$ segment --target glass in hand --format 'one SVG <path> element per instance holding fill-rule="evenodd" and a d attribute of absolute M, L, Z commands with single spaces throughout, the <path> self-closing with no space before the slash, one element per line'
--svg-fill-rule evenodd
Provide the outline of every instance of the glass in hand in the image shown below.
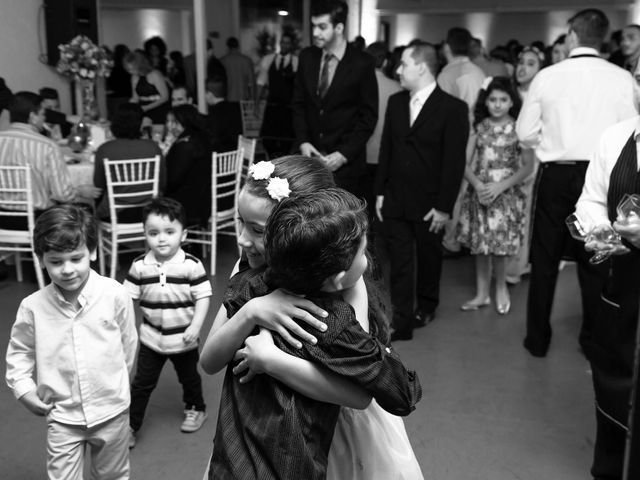
<path fill-rule="evenodd" d="M 627 223 L 632 220 L 638 221 L 640 218 L 640 195 L 636 194 L 625 194 L 620 202 L 617 207 L 617 221 L 620 223 Z"/>
<path fill-rule="evenodd" d="M 625 248 L 621 242 L 621 238 L 610 225 L 601 225 L 590 230 L 588 230 L 576 215 L 572 214 L 566 218 L 565 222 L 572 237 L 577 240 L 592 244 L 596 252 L 588 261 L 592 264 L 602 263 L 611 256 L 614 252 L 618 252 Z"/>

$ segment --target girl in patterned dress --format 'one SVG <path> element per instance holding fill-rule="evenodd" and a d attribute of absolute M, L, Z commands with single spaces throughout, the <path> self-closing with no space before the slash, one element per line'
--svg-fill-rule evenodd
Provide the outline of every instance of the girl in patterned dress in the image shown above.
<path fill-rule="evenodd" d="M 476 256 L 476 296 L 461 306 L 464 311 L 474 310 L 490 304 L 490 283 L 492 266 L 495 271 L 496 291 L 496 310 L 503 315 L 510 311 L 510 300 L 505 277 L 505 264 L 507 258 L 516 254 L 522 246 L 525 218 L 526 198 L 521 188 L 522 180 L 531 173 L 532 165 L 529 157 L 521 158 L 517 137 L 515 133 L 515 121 L 520 105 L 520 99 L 509 79 L 505 77 L 497 77 L 490 80 L 480 94 L 476 105 L 474 127 L 477 133 L 475 144 L 470 143 L 465 176 L 469 184 L 462 201 L 458 238 L 461 243 L 469 248 L 472 254 Z"/>

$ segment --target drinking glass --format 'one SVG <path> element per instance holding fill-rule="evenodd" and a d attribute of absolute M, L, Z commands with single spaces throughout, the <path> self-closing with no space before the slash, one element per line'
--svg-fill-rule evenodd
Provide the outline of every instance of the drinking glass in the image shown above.
<path fill-rule="evenodd" d="M 589 231 L 575 214 L 571 214 L 566 218 L 565 223 L 572 237 L 577 240 L 582 241 L 586 243 L 595 242 L 596 246 L 596 253 L 588 260 L 592 264 L 602 263 L 612 255 L 614 251 L 618 251 L 625 248 L 621 242 L 621 238 L 610 225 L 601 225 Z"/>
<path fill-rule="evenodd" d="M 640 195 L 636 194 L 625 194 L 621 200 L 617 207 L 617 214 L 618 216 L 617 221 L 621 223 L 627 223 L 631 218 L 636 217 L 636 221 L 640 216 Z"/>

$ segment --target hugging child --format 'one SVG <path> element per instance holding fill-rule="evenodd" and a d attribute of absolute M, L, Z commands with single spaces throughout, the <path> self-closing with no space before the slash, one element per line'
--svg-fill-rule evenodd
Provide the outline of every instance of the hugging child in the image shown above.
<path fill-rule="evenodd" d="M 302 295 L 327 312 L 325 331 L 313 331 L 317 343 L 303 343 L 301 348 L 294 348 L 278 334 L 273 339 L 277 347 L 289 354 L 312 361 L 326 369 L 348 379 L 368 392 L 388 411 L 398 415 L 409 415 L 421 397 L 421 388 L 415 372 L 406 370 L 395 352 L 362 329 L 351 306 L 343 298 L 343 292 L 356 284 L 367 267 L 366 248 L 367 215 L 364 205 L 350 193 L 338 188 L 326 188 L 311 194 L 282 199 L 273 209 L 266 226 L 265 243 L 268 268 L 247 270 L 235 276 L 225 296 L 225 306 L 229 319 L 252 298 L 265 295 L 278 287 Z M 225 374 L 209 478 L 289 478 L 324 479 L 326 475 L 327 457 L 341 406 L 315 400 L 301 394 L 269 375 L 258 375 L 250 383 L 242 383 L 236 378 L 230 364 Z M 297 319 L 297 324 L 308 332 L 312 327 Z M 216 348 L 214 335 L 204 348 Z"/>
<path fill-rule="evenodd" d="M 129 479 L 128 439 L 130 391 L 129 386 L 138 340 L 132 301 L 122 285 L 91 270 L 90 261 L 95 260 L 98 237 L 95 221 L 90 213 L 73 204 L 50 207 L 37 219 L 33 234 L 35 252 L 53 282 L 21 301 L 11 333 L 7 356 L 6 381 L 16 397 L 34 414 L 47 417 L 47 470 L 49 479 L 82 480 L 85 449 L 90 451 L 92 477 L 103 479 Z"/>
<path fill-rule="evenodd" d="M 166 360 L 170 360 L 174 366 L 179 380 L 183 387 L 184 419 L 180 428 L 182 432 L 195 432 L 200 428 L 207 417 L 202 391 L 201 378 L 197 370 L 199 358 L 198 349 L 198 339 L 201 328 L 208 311 L 212 289 L 203 265 L 197 258 L 184 252 L 180 245 L 186 238 L 184 207 L 176 201 L 162 196 L 153 199 L 143 210 L 144 235 L 150 251 L 134 259 L 124 284 L 132 298 L 140 301 L 143 319 L 140 329 L 140 346 L 135 377 L 131 387 L 130 434 L 129 440 L 131 449 L 135 444 L 136 432 L 140 429 L 151 393 L 155 388 Z"/>

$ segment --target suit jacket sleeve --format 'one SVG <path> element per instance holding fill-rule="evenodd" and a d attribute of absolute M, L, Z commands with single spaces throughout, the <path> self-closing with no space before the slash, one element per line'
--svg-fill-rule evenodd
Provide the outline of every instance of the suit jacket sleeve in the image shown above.
<path fill-rule="evenodd" d="M 300 55 L 299 62 L 299 66 L 295 76 L 294 89 L 292 100 L 292 117 L 297 146 L 306 142 L 311 142 L 311 134 L 306 115 L 306 109 L 309 102 L 313 101 L 306 90 L 304 78 L 310 61 L 308 52 L 303 51 Z"/>
<path fill-rule="evenodd" d="M 443 140 L 443 159 L 439 193 L 435 209 L 451 215 L 456 201 L 466 165 L 466 146 L 469 134 L 469 124 L 467 107 L 465 103 L 457 100 L 447 110 L 447 115 Z"/>
<path fill-rule="evenodd" d="M 337 150 L 345 156 L 348 162 L 362 154 L 366 147 L 366 144 L 375 129 L 378 118 L 378 90 L 374 64 L 372 59 L 367 58 L 364 62 L 358 101 L 359 105 L 356 123 L 355 127 L 349 135 L 345 136 L 343 141 L 338 145 Z"/>
<path fill-rule="evenodd" d="M 391 116 L 390 111 L 395 100 L 395 97 L 391 97 L 388 102 L 385 114 L 382 134 L 380 143 L 379 162 L 375 182 L 374 191 L 376 195 L 384 195 L 385 187 L 389 175 L 391 148 Z"/>

